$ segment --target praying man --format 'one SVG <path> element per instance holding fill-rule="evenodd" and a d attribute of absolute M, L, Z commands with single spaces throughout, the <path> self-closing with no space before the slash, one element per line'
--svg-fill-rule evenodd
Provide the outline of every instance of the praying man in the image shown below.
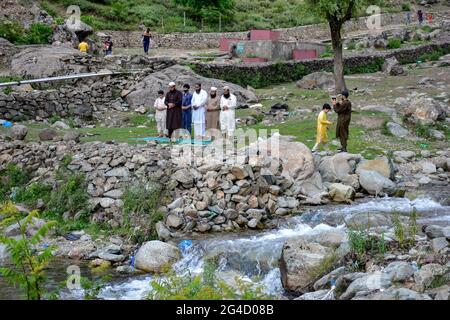
<path fill-rule="evenodd" d="M 201 84 L 197 83 L 194 88 L 194 92 L 192 97 L 191 104 L 193 109 L 192 116 L 192 120 L 194 128 L 194 137 L 201 138 L 205 137 L 206 133 L 206 129 L 205 108 L 207 101 L 208 95 L 206 91 L 202 89 Z"/>
<path fill-rule="evenodd" d="M 224 87 L 224 92 L 221 98 L 220 103 L 221 112 L 220 113 L 220 119 L 221 131 L 225 138 L 231 138 L 234 134 L 236 122 L 235 117 L 235 111 L 237 104 L 237 99 L 235 95 L 230 92 L 230 88 L 227 86 Z"/>

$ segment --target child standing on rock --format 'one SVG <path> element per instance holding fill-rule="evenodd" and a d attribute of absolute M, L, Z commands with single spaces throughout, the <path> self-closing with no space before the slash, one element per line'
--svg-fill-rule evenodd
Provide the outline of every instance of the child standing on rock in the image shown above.
<path fill-rule="evenodd" d="M 161 90 L 157 92 L 159 96 L 155 101 L 154 105 L 155 111 L 155 118 L 157 125 L 158 138 L 159 137 L 165 137 L 167 134 L 166 125 L 167 111 L 167 107 L 165 103 L 165 98 L 164 91 Z"/>
<path fill-rule="evenodd" d="M 331 107 L 328 103 L 323 105 L 323 109 L 319 114 L 319 115 L 317 119 L 317 132 L 316 143 L 311 152 L 315 152 L 319 149 L 320 145 L 326 145 L 328 141 L 327 131 L 330 125 L 333 123 L 327 120 L 327 114 L 331 111 Z"/>

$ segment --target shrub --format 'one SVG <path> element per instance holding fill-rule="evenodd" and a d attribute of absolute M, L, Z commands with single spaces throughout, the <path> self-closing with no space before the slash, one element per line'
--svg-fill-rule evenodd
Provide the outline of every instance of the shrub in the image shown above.
<path fill-rule="evenodd" d="M 28 226 L 32 223 L 33 219 L 38 217 L 38 212 L 34 211 L 30 213 L 23 220 L 21 214 L 10 201 L 0 207 L 0 215 L 4 216 L 0 224 L 0 229 L 12 223 L 17 223 L 20 227 L 20 234 L 19 238 L 0 236 L 0 243 L 4 244 L 11 257 L 13 267 L 0 267 L 0 273 L 5 279 L 14 284 L 19 286 L 25 293 L 27 300 L 40 300 L 44 294 L 45 274 L 45 269 L 52 257 L 52 247 L 48 247 L 43 249 L 39 245 L 50 229 L 54 227 L 55 222 L 47 222 L 32 236 L 28 238 L 26 234 Z"/>
<path fill-rule="evenodd" d="M 352 41 L 348 43 L 347 48 L 349 50 L 355 50 L 356 48 L 356 43 L 353 41 Z"/>
<path fill-rule="evenodd" d="M 403 42 L 399 39 L 392 38 L 388 40 L 387 48 L 390 49 L 397 49 L 401 48 L 402 43 Z"/>
<path fill-rule="evenodd" d="M 411 7 L 410 3 L 402 3 L 402 11 L 411 11 Z"/>
<path fill-rule="evenodd" d="M 14 21 L 14 22 L 7 20 L 3 20 L 5 21 L 0 21 L 0 37 L 4 38 L 12 43 L 16 44 L 20 44 L 24 42 L 23 37 L 24 32 L 23 28 L 20 23 Z"/>
<path fill-rule="evenodd" d="M 238 288 L 232 287 L 216 277 L 215 272 L 217 268 L 217 262 L 209 258 L 205 263 L 203 273 L 194 277 L 189 273 L 185 275 L 178 275 L 173 271 L 168 272 L 164 277 L 157 277 L 151 282 L 152 290 L 147 299 L 156 300 L 227 300 L 231 299 L 252 300 L 270 299 L 271 297 L 264 294 L 263 286 L 256 286 L 251 283 L 247 283 L 238 278 L 235 279 Z"/>
<path fill-rule="evenodd" d="M 53 30 L 51 26 L 44 24 L 41 23 L 31 24 L 29 31 L 27 32 L 25 36 L 25 40 L 24 40 L 26 44 L 48 44 L 50 41 L 53 34 Z"/>
<path fill-rule="evenodd" d="M 0 202 L 7 200 L 10 196 L 14 196 L 15 190 L 22 188 L 26 185 L 30 178 L 29 172 L 20 168 L 16 164 L 9 163 L 6 167 L 4 171 L 0 173 Z"/>
<path fill-rule="evenodd" d="M 37 200 L 41 199 L 46 203 L 49 201 L 52 189 L 52 185 L 36 182 L 26 187 L 20 188 L 16 193 L 14 199 L 15 202 L 23 203 L 29 206 L 35 207 Z"/>

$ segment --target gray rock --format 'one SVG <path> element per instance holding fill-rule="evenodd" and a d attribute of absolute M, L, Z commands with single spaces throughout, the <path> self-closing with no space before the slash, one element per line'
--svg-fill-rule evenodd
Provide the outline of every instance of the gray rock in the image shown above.
<path fill-rule="evenodd" d="M 64 134 L 63 139 L 63 140 L 67 142 L 68 141 L 72 141 L 79 142 L 80 140 L 80 133 L 71 131 L 73 132 L 68 132 Z"/>
<path fill-rule="evenodd" d="M 98 255 L 98 257 L 104 260 L 112 262 L 120 262 L 124 261 L 126 257 L 124 255 L 118 254 L 114 254 L 106 252 L 100 252 Z"/>
<path fill-rule="evenodd" d="M 368 292 L 376 290 L 385 289 L 389 288 L 392 284 L 391 277 L 385 273 L 377 272 L 376 273 L 368 274 L 362 277 L 357 279 L 351 283 L 347 289 L 340 297 L 341 300 L 348 300 L 353 298 L 357 293 L 362 291 L 364 292 Z"/>
<path fill-rule="evenodd" d="M 158 237 L 160 240 L 165 241 L 169 240 L 171 236 L 170 232 L 166 227 L 160 220 L 159 222 L 157 222 L 155 226 Z"/>
<path fill-rule="evenodd" d="M 52 128 L 64 130 L 69 130 L 70 128 L 71 127 L 62 121 L 57 121 L 51 125 Z"/>
<path fill-rule="evenodd" d="M 289 239 L 283 246 L 280 261 L 280 270 L 283 287 L 287 290 L 301 293 L 308 286 L 316 280 L 313 275 L 312 270 L 320 266 L 324 258 L 332 252 L 332 250 L 317 243 L 309 242 L 301 238 L 299 239 Z"/>
<path fill-rule="evenodd" d="M 117 167 L 119 168 L 115 168 L 106 172 L 105 175 L 107 177 L 129 177 L 130 175 L 129 169 L 126 167 Z"/>
<path fill-rule="evenodd" d="M 394 156 L 399 157 L 406 159 L 412 159 L 416 156 L 415 152 L 411 151 L 396 151 L 392 154 L 394 154 Z"/>
<path fill-rule="evenodd" d="M 429 287 L 436 278 L 442 276 L 446 273 L 446 269 L 444 266 L 437 264 L 428 264 L 423 266 L 422 265 L 421 269 L 415 272 L 414 277 L 416 283 L 422 291 L 423 290 Z"/>
<path fill-rule="evenodd" d="M 425 174 L 432 174 L 437 172 L 437 169 L 435 164 L 429 161 L 424 161 L 420 163 L 421 169 L 422 167 L 422 172 Z"/>
<path fill-rule="evenodd" d="M 184 185 L 192 185 L 194 181 L 194 178 L 192 174 L 189 170 L 185 169 L 181 169 L 181 170 L 176 171 L 172 176 L 173 179 L 183 184 Z"/>
<path fill-rule="evenodd" d="M 222 88 L 227 85 L 231 88 L 231 91 L 238 97 L 238 103 L 251 102 L 257 102 L 258 99 L 254 93 L 240 86 L 220 80 L 207 78 L 195 74 L 190 68 L 183 66 L 175 65 L 162 71 L 153 73 L 145 78 L 136 85 L 132 86 L 130 89 L 131 93 L 128 94 L 125 99 L 129 106 L 134 109 L 143 105 L 148 106 L 148 96 L 157 96 L 158 90 L 166 90 L 169 82 L 175 81 L 180 89 L 185 83 L 202 83 L 203 88 L 207 89 L 213 86 L 220 88 Z M 219 94 L 223 94 L 220 91 Z"/>
<path fill-rule="evenodd" d="M 22 125 L 14 125 L 10 130 L 9 134 L 12 139 L 15 140 L 24 140 L 27 135 L 28 131 L 28 129 L 26 126 Z"/>
<path fill-rule="evenodd" d="M 361 170 L 359 174 L 359 181 L 362 188 L 370 194 L 375 195 L 379 195 L 383 193 L 391 195 L 395 192 L 396 188 L 396 184 L 376 171 Z"/>
<path fill-rule="evenodd" d="M 384 270 L 384 272 L 388 274 L 393 282 L 402 282 L 407 280 L 413 276 L 415 271 L 415 270 L 411 264 L 406 262 L 400 261 L 401 262 L 397 261 L 389 264 Z"/>
<path fill-rule="evenodd" d="M 119 189 L 113 189 L 115 190 L 111 190 L 105 193 L 104 192 L 104 196 L 109 198 L 118 199 L 122 198 L 123 194 L 123 191 Z"/>
<path fill-rule="evenodd" d="M 334 183 L 329 186 L 329 194 L 332 200 L 336 202 L 338 202 L 351 203 L 354 199 L 355 195 L 355 191 L 352 187 L 344 185 L 340 183 Z"/>
<path fill-rule="evenodd" d="M 174 214 L 170 214 L 166 219 L 166 225 L 175 229 L 176 229 L 180 228 L 183 224 L 183 219 L 179 216 Z"/>
<path fill-rule="evenodd" d="M 9 262 L 10 258 L 9 253 L 8 253 L 6 245 L 2 244 L 0 244 L 0 266 L 2 266 L 8 262 Z"/>
<path fill-rule="evenodd" d="M 410 136 L 410 132 L 406 129 L 400 125 L 396 123 L 392 122 L 388 122 L 386 126 L 389 131 L 393 136 L 401 138 L 405 138 L 409 136 Z"/>
<path fill-rule="evenodd" d="M 391 57 L 391 58 L 386 59 L 382 67 L 382 71 L 389 75 L 394 76 L 402 75 L 406 75 L 406 72 L 395 57 Z"/>
<path fill-rule="evenodd" d="M 58 134 L 54 129 L 49 128 L 45 128 L 39 132 L 39 137 L 41 141 L 52 141 L 56 136 L 57 138 Z"/>
<path fill-rule="evenodd" d="M 431 240 L 432 247 L 434 252 L 437 253 L 441 252 L 441 251 L 449 246 L 449 244 L 446 238 L 444 237 L 438 237 L 440 238 L 435 238 Z"/>
<path fill-rule="evenodd" d="M 306 293 L 295 299 L 293 300 L 323 300 L 326 296 L 328 294 L 329 290 L 320 290 L 318 291 Z"/>
<path fill-rule="evenodd" d="M 139 249 L 135 257 L 135 267 L 146 272 L 159 273 L 163 271 L 163 269 L 171 265 L 181 258 L 180 250 L 175 246 L 159 241 L 150 241 L 143 244 Z"/>
<path fill-rule="evenodd" d="M 310 89 L 308 90 L 317 89 L 325 89 L 334 88 L 335 84 L 334 77 L 332 73 L 326 72 L 314 72 L 316 73 L 312 73 L 305 76 L 300 80 L 296 83 L 296 86 L 303 89 Z"/>
<path fill-rule="evenodd" d="M 355 298 L 352 300 L 432 300 L 429 296 L 425 294 L 421 294 L 407 288 L 389 288 L 383 291 L 372 293 L 368 295 Z"/>
<path fill-rule="evenodd" d="M 419 96 L 414 98 L 413 98 L 408 106 L 402 109 L 403 114 L 408 117 L 408 121 L 411 121 L 415 123 L 419 123 L 423 125 L 429 125 L 433 124 L 438 120 L 445 120 L 445 111 L 441 107 L 434 99 L 424 96 Z"/>
<path fill-rule="evenodd" d="M 334 270 L 321 278 L 315 282 L 313 288 L 317 291 L 323 289 L 332 287 L 330 282 L 333 280 L 336 281 L 336 279 L 340 276 L 345 274 L 349 272 L 348 271 L 346 267 L 341 267 Z"/>
<path fill-rule="evenodd" d="M 182 208 L 184 205 L 184 199 L 181 197 L 176 199 L 166 207 L 168 207 L 168 209 L 172 210 L 178 208 Z"/>

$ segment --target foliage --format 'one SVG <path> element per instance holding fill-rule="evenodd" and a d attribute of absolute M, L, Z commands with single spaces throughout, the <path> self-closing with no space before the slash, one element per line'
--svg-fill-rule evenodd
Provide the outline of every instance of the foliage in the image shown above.
<path fill-rule="evenodd" d="M 202 274 L 194 276 L 189 273 L 185 275 L 177 275 L 174 271 L 170 271 L 162 277 L 157 277 L 151 281 L 152 290 L 147 299 L 156 300 L 227 300 L 231 299 L 252 300 L 270 299 L 270 297 L 264 294 L 263 287 L 254 285 L 246 282 L 238 278 L 235 279 L 238 288 L 231 287 L 223 281 L 217 278 L 215 274 L 217 267 L 217 262 L 212 259 L 208 259 L 204 265 L 204 270 Z"/>
<path fill-rule="evenodd" d="M 129 229 L 133 225 L 130 220 L 130 215 L 144 216 L 147 220 L 146 225 L 149 235 L 142 234 L 138 234 L 134 231 L 130 233 L 138 242 L 148 240 L 147 238 L 156 239 L 157 235 L 155 227 L 156 223 L 162 220 L 164 216 L 158 210 L 160 202 L 162 189 L 160 185 L 152 181 L 145 183 L 141 182 L 135 185 L 133 185 L 127 188 L 122 198 L 124 203 L 123 210 L 125 214 L 125 224 Z"/>
<path fill-rule="evenodd" d="M 410 3 L 402 3 L 402 11 L 411 11 L 411 7 Z"/>
<path fill-rule="evenodd" d="M 43 200 L 45 204 L 50 200 L 50 196 L 52 191 L 52 187 L 50 184 L 35 182 L 27 186 L 18 189 L 13 200 L 16 202 L 25 204 L 31 207 L 35 207 L 38 200 Z"/>
<path fill-rule="evenodd" d="M 386 125 L 390 122 L 387 120 L 385 120 L 382 125 L 381 128 L 381 133 L 384 135 L 389 136 L 393 136 L 391 132 L 390 133 L 388 126 Z"/>
<path fill-rule="evenodd" d="M 30 175 L 28 171 L 24 170 L 16 165 L 12 163 L 8 163 L 4 171 L 0 173 L 0 202 L 7 200 L 12 193 L 19 188 L 23 188 L 29 180 Z"/>
<path fill-rule="evenodd" d="M 99 278 L 92 280 L 89 279 L 85 277 L 81 277 L 80 282 L 81 286 L 84 291 L 84 300 L 92 300 L 97 299 L 99 293 L 112 278 L 112 276 L 108 275 L 106 275 Z"/>
<path fill-rule="evenodd" d="M 334 56 L 334 52 L 333 51 L 331 45 L 327 45 L 326 48 L 326 49 L 320 56 L 320 58 L 327 58 L 332 57 Z"/>
<path fill-rule="evenodd" d="M 1 267 L 0 272 L 7 280 L 23 289 L 28 300 L 40 300 L 44 292 L 45 275 L 44 271 L 52 256 L 52 247 L 43 248 L 39 246 L 42 240 L 55 224 L 55 222 L 47 222 L 39 228 L 35 234 L 27 238 L 27 228 L 33 223 L 33 219 L 39 216 L 37 211 L 33 211 L 27 215 L 24 219 L 12 202 L 8 202 L 0 207 L 0 214 L 5 217 L 0 223 L 0 228 L 12 223 L 16 223 L 19 225 L 20 235 L 17 239 L 13 237 L 0 236 L 0 243 L 6 245 L 7 251 L 11 257 L 13 267 Z"/>
<path fill-rule="evenodd" d="M 349 229 L 348 234 L 351 251 L 356 257 L 357 261 L 355 262 L 362 266 L 367 256 L 375 254 L 384 254 L 386 250 L 385 237 L 383 232 L 379 238 L 373 235 L 370 235 L 368 229 L 362 230 Z"/>
<path fill-rule="evenodd" d="M 404 249 L 414 245 L 415 243 L 415 236 L 418 232 L 417 217 L 417 210 L 413 207 L 413 211 L 409 217 L 408 226 L 405 226 L 401 221 L 399 213 L 395 212 L 393 215 L 392 220 L 394 228 L 394 232 L 395 236 L 400 248 Z"/>
<path fill-rule="evenodd" d="M 344 73 L 345 75 L 352 74 L 373 73 L 377 72 L 381 70 L 384 62 L 384 58 L 378 57 L 372 62 L 368 63 L 364 65 L 354 66 L 345 66 L 344 69 Z"/>
<path fill-rule="evenodd" d="M 15 44 L 48 44 L 50 40 L 53 33 L 53 29 L 49 26 L 45 24 L 41 23 L 37 23 L 31 24 L 28 30 L 25 30 L 19 22 L 15 21 L 4 20 L 0 22 L 0 36 Z"/>
<path fill-rule="evenodd" d="M 390 38 L 388 41 L 387 48 L 390 49 L 397 49 L 401 48 L 402 44 L 402 41 L 399 39 L 394 38 Z"/>

